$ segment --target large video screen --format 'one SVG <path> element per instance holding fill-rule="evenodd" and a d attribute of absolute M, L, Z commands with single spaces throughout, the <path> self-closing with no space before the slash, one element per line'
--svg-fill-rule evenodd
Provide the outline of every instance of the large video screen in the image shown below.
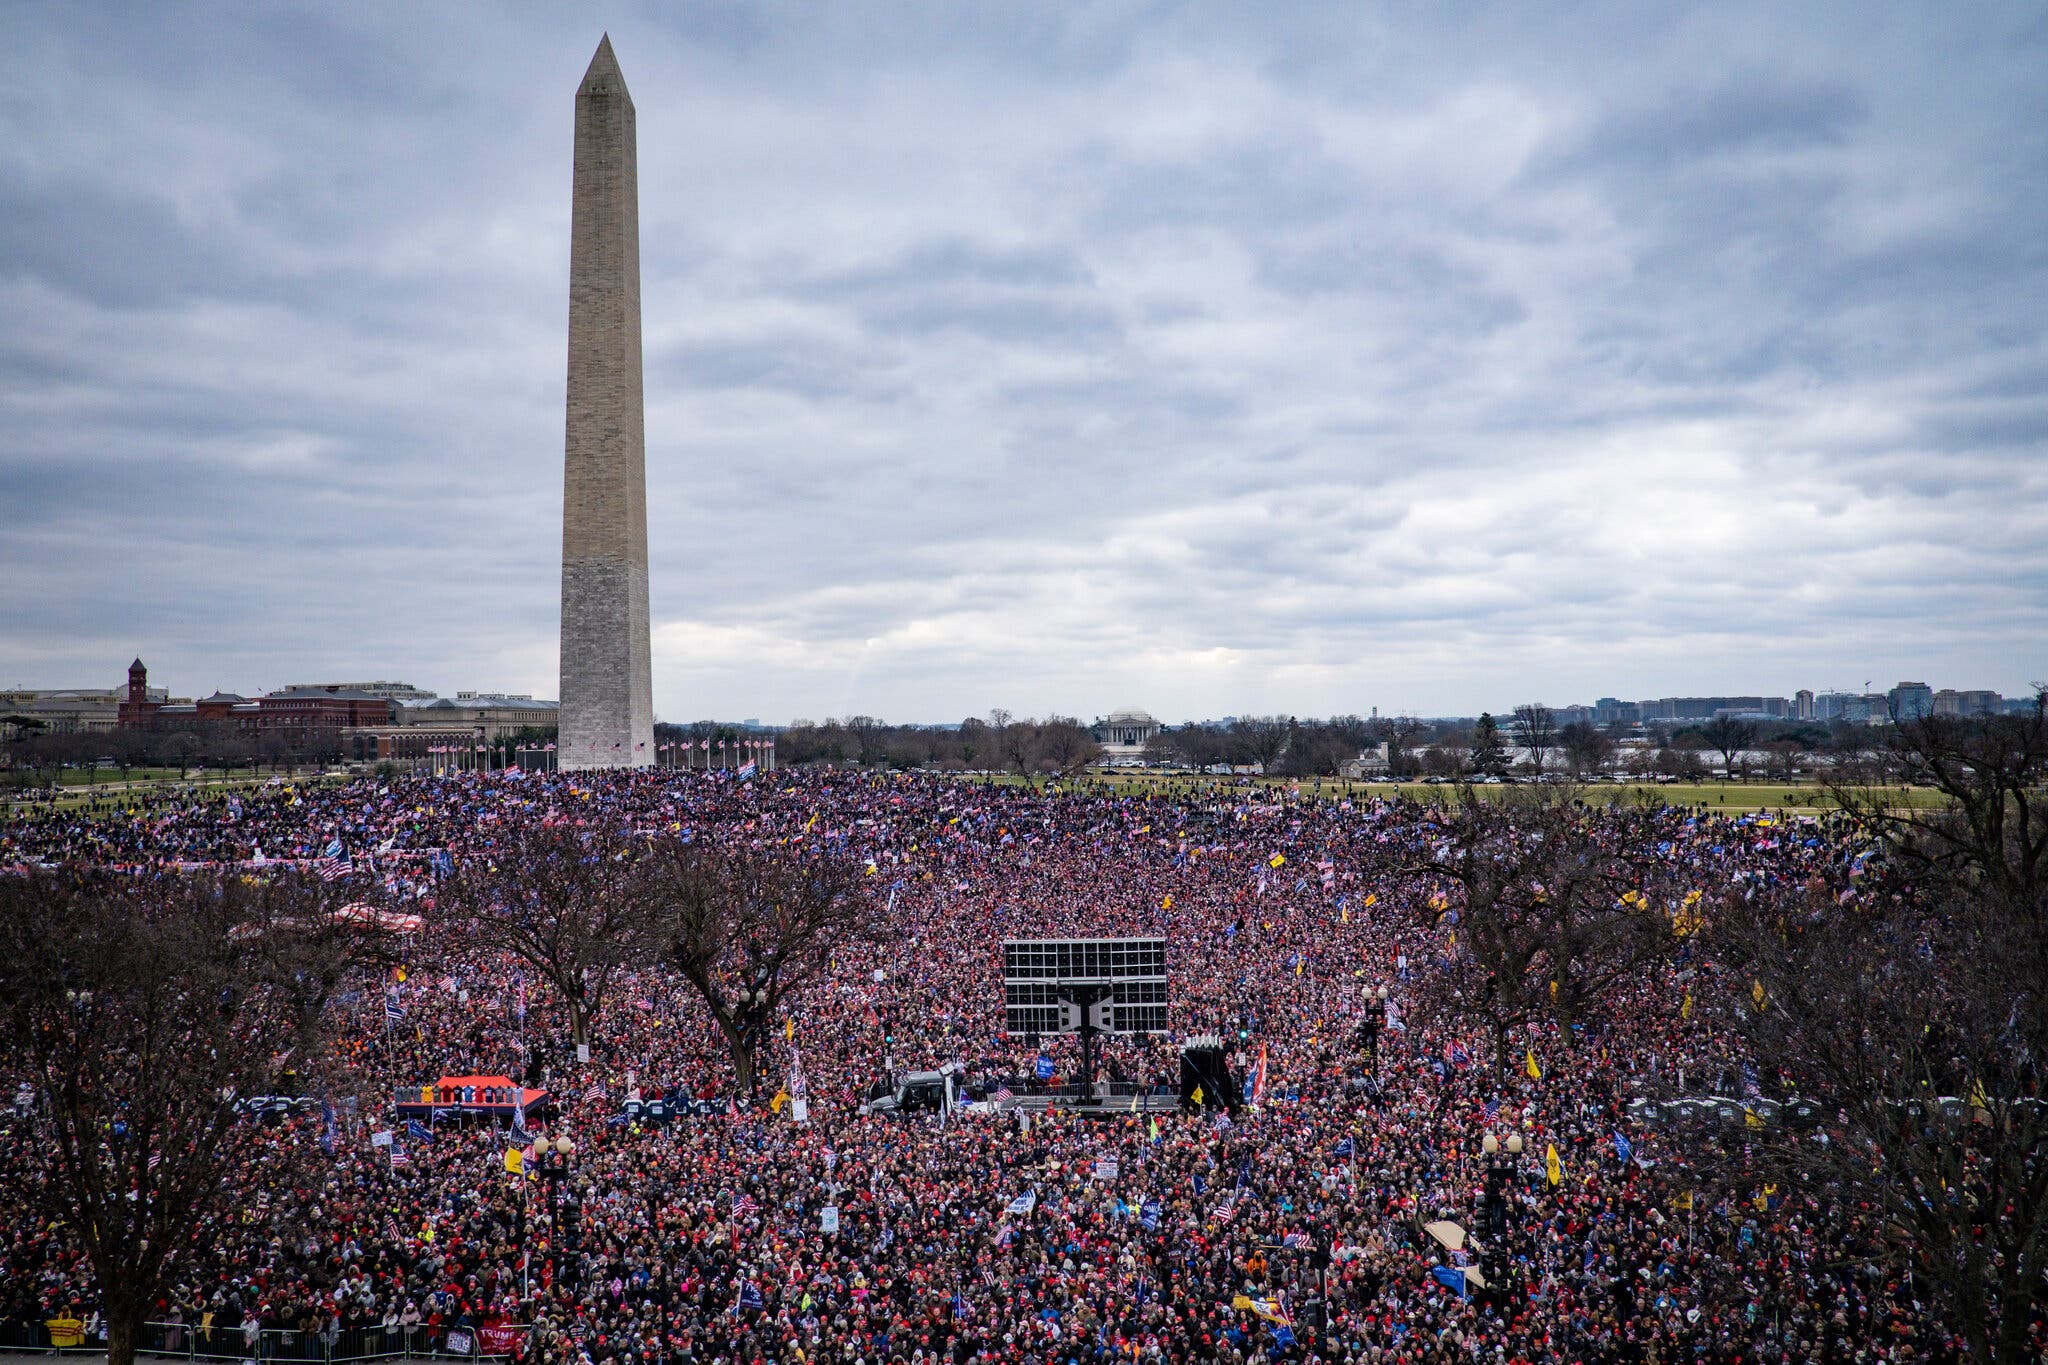
<path fill-rule="evenodd" d="M 1073 992 L 1061 988 L 1077 985 L 1107 985 L 1110 989 L 1112 1033 L 1153 1033 L 1166 1031 L 1168 1011 L 1166 944 L 1165 938 L 1110 939 L 1011 940 L 1003 942 L 1006 1030 L 1012 1036 L 1063 1032 L 1072 1023 L 1071 1011 L 1063 1022 L 1061 1002 L 1073 998 Z"/>

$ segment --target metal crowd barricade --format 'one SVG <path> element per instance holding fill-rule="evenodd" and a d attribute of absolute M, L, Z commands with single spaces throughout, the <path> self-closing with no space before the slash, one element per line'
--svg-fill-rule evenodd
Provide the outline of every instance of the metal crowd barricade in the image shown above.
<path fill-rule="evenodd" d="M 50 1353 L 56 1350 L 52 1345 L 49 1331 L 41 1321 L 11 1320 L 0 1323 L 0 1351 L 12 1353 Z"/>
<path fill-rule="evenodd" d="M 269 1329 L 258 1332 L 253 1341 L 242 1326 L 200 1325 L 195 1322 L 147 1322 L 137 1342 L 137 1354 L 155 1359 L 179 1359 L 197 1362 L 254 1360 L 281 1365 L 344 1365 L 348 1362 L 394 1359 L 508 1361 L 523 1357 L 531 1340 L 531 1324 L 507 1324 L 491 1330 L 490 1340 L 516 1343 L 508 1349 L 490 1349 L 483 1328 L 466 1328 L 470 1349 L 458 1353 L 447 1350 L 448 1325 L 430 1329 L 423 1323 L 410 1328 L 373 1324 L 335 1332 Z M 57 1355 L 105 1353 L 105 1335 L 78 1333 L 78 1344 L 56 1345 L 45 1322 L 0 1319 L 0 1353 Z"/>

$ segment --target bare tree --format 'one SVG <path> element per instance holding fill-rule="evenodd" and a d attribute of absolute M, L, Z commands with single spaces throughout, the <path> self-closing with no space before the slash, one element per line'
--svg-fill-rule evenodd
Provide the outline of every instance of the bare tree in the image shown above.
<path fill-rule="evenodd" d="M 1544 771 L 1551 747 L 1557 742 L 1558 730 L 1552 709 L 1540 703 L 1530 703 L 1515 707 L 1513 727 L 1517 743 L 1529 750 L 1531 765 L 1536 776 L 1540 778 Z"/>
<path fill-rule="evenodd" d="M 847 718 L 844 723 L 845 729 L 851 733 L 857 746 L 857 762 L 864 767 L 871 766 L 880 761 L 884 755 L 888 728 L 876 717 L 865 715 L 854 715 Z"/>
<path fill-rule="evenodd" d="M 1242 747 L 1249 760 L 1259 765 L 1262 772 L 1273 773 L 1281 756 L 1287 751 L 1290 734 L 1291 722 L 1283 716 L 1242 717 L 1232 726 L 1231 735 Z"/>
<path fill-rule="evenodd" d="M 962 722 L 957 733 L 957 740 L 963 765 L 969 768 L 974 767 L 976 757 L 987 749 L 989 731 L 987 725 L 978 718 L 970 717 Z"/>
<path fill-rule="evenodd" d="M 1013 768 L 1020 776 L 1028 774 L 1037 755 L 1037 728 L 1028 722 L 1011 722 L 1006 720 L 996 732 L 996 748 L 1006 769 Z M 995 715 L 1004 713 L 992 712 L 992 720 Z"/>
<path fill-rule="evenodd" d="M 1568 768 L 1574 776 L 1583 779 L 1601 775 L 1612 760 L 1614 749 L 1613 741 L 1593 725 L 1578 720 L 1563 727 L 1560 733 L 1560 741 Z"/>
<path fill-rule="evenodd" d="M 1725 770 L 1730 777 L 1737 777 L 1736 755 L 1747 749 L 1756 737 L 1755 727 L 1722 712 L 1715 716 L 1702 727 L 1701 733 L 1707 744 L 1722 754 Z"/>
<path fill-rule="evenodd" d="M 1405 777 L 1415 772 L 1418 766 L 1411 754 L 1414 744 L 1427 728 L 1413 716 L 1398 716 L 1384 726 L 1384 732 L 1389 744 L 1389 770 L 1391 775 Z"/>
<path fill-rule="evenodd" d="M 1847 884 L 1811 884 L 1729 901 L 1715 915 L 1710 941 L 1722 988 L 1701 992 L 1730 1033 L 1746 1044 L 1764 1075 L 1826 1116 L 1821 1135 L 1772 1126 L 1746 1129 L 1725 1178 L 1778 1181 L 1829 1206 L 1868 1210 L 1890 1233 L 1881 1246 L 1935 1297 L 1934 1318 L 1963 1332 L 1975 1362 L 2006 1365 L 2036 1358 L 2030 1333 L 2048 1265 L 2048 1106 L 2043 1103 L 2040 1067 L 2048 1052 L 2048 893 L 2042 877 L 2048 844 L 2048 726 L 2038 705 L 2032 714 L 1976 720 L 1934 717 L 1897 726 L 1890 748 L 1904 771 L 1943 790 L 1948 805 L 1908 810 L 1866 789 L 1838 785 L 1834 795 L 1868 841 Z"/>
<path fill-rule="evenodd" d="M 278 1093 L 287 1068 L 312 1075 L 324 1065 L 333 988 L 359 960 L 364 931 L 334 914 L 334 901 L 318 883 L 179 877 L 119 879 L 68 869 L 31 876 L 0 876 L 0 1000 L 8 1042 L 0 1073 L 34 1092 L 33 1108 L 0 1145 L 0 1203 L 49 1218 L 71 1231 L 89 1259 L 102 1297 L 111 1365 L 130 1365 L 149 1306 L 261 1173 L 280 1174 L 294 1150 L 263 1139 L 235 1098 Z"/>
<path fill-rule="evenodd" d="M 1508 1037 L 1515 1025 L 1549 1016 L 1569 1039 L 1571 1025 L 1604 1001 L 1612 989 L 1643 971 L 1672 941 L 1671 925 L 1642 887 L 1647 867 L 1627 840 L 1595 840 L 1574 818 L 1569 797 L 1482 803 L 1467 787 L 1447 823 L 1432 862 L 1409 866 L 1404 875 L 1433 891 L 1418 912 L 1426 929 L 1442 937 L 1451 966 L 1437 977 L 1448 1010 L 1484 1023 L 1494 1037 L 1497 1068 L 1508 1065 Z"/>
<path fill-rule="evenodd" d="M 644 892 L 639 864 L 650 846 L 596 831 L 559 827 L 519 830 L 491 851 L 469 855 L 441 885 L 441 899 L 483 942 L 525 961 L 560 994 L 570 1015 L 573 1042 L 588 1043 L 591 1025 L 618 973 L 654 957 L 659 915 Z"/>
<path fill-rule="evenodd" d="M 1082 726 L 1077 719 L 1055 715 L 1048 717 L 1039 728 L 1038 744 L 1041 752 L 1051 761 L 1062 776 L 1071 776 L 1103 756 L 1103 749 L 1086 727 Z"/>
<path fill-rule="evenodd" d="M 750 1090 L 755 1082 L 756 1054 L 784 1000 L 799 991 L 825 969 L 832 948 L 869 930 L 874 912 L 860 870 L 846 858 L 792 850 L 721 849 L 693 844 L 663 846 L 647 864 L 646 896 L 662 908 L 664 956 L 701 996 L 726 1040 L 739 1087 Z"/>

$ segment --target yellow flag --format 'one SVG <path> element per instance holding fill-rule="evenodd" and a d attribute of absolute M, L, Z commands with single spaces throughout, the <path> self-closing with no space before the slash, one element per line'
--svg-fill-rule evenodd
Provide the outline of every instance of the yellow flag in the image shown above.
<path fill-rule="evenodd" d="M 785 1040 L 789 1041 L 793 1040 L 794 1024 L 792 1016 L 785 1019 Z"/>
<path fill-rule="evenodd" d="M 1162 906 L 1162 910 L 1172 910 L 1173 896 L 1169 893 L 1163 897 Z"/>
<path fill-rule="evenodd" d="M 1305 964 L 1303 959 L 1297 958 L 1294 974 L 1298 977 L 1303 974 L 1303 969 Z"/>
<path fill-rule="evenodd" d="M 511 1147 L 506 1150 L 504 1161 L 505 1171 L 515 1174 L 523 1174 L 523 1154 L 521 1148 Z"/>
<path fill-rule="evenodd" d="M 1766 997 L 1764 989 L 1759 981 L 1753 982 L 1752 997 L 1756 1007 L 1760 1010 L 1764 1008 Z"/>
<path fill-rule="evenodd" d="M 1368 893 L 1361 904 L 1368 908 L 1376 904 L 1377 898 L 1376 893 Z"/>
<path fill-rule="evenodd" d="M 1989 1105 L 1981 1078 L 1974 1081 L 1971 1093 L 1969 1097 L 1969 1103 L 1979 1109 L 1988 1109 Z"/>
<path fill-rule="evenodd" d="M 786 1089 L 779 1089 L 771 1102 L 771 1111 L 779 1116 L 784 1106 L 790 1102 L 790 1097 Z"/>
<path fill-rule="evenodd" d="M 1340 916 L 1340 922 L 1346 924 L 1349 922 L 1349 914 L 1348 907 L 1341 909 Z"/>
<path fill-rule="evenodd" d="M 1562 1164 L 1555 1149 L 1554 1144 L 1548 1144 L 1546 1149 L 1545 1166 L 1547 1180 L 1550 1185 L 1557 1186 L 1562 1182 L 1563 1176 Z"/>
<path fill-rule="evenodd" d="M 1528 1049 L 1526 1057 L 1525 1070 L 1530 1079 L 1541 1079 L 1542 1073 L 1532 1049 Z"/>
<path fill-rule="evenodd" d="M 1557 980 L 1553 979 L 1549 983 L 1549 990 L 1551 998 L 1555 1002 L 1559 995 L 1559 984 Z"/>
<path fill-rule="evenodd" d="M 1693 1196 L 1691 1190 L 1685 1190 L 1673 1201 L 1674 1207 L 1682 1211 L 1691 1212 L 1694 1206 Z"/>
<path fill-rule="evenodd" d="M 1681 1007 L 1681 1020 L 1689 1020 L 1692 1009 L 1692 998 L 1688 987 L 1685 992 Z"/>
<path fill-rule="evenodd" d="M 1746 1126 L 1752 1128 L 1764 1128 L 1764 1123 L 1760 1116 L 1745 1106 L 1744 1113 Z"/>
<path fill-rule="evenodd" d="M 1204 1093 L 1202 1086 L 1198 1083 L 1191 1093 L 1190 1100 L 1193 1105 L 1199 1106 L 1203 1103 Z"/>
<path fill-rule="evenodd" d="M 1269 867 L 1277 869 L 1284 865 L 1286 861 L 1284 855 L 1276 852 L 1269 860 Z"/>

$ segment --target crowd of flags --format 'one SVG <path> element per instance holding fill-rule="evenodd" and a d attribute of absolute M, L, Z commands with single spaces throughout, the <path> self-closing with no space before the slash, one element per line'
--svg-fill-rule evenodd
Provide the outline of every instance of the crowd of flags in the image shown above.
<path fill-rule="evenodd" d="M 318 874 L 323 881 L 332 882 L 353 872 L 353 863 L 341 840 L 337 837 L 329 843 L 317 865 Z"/>

